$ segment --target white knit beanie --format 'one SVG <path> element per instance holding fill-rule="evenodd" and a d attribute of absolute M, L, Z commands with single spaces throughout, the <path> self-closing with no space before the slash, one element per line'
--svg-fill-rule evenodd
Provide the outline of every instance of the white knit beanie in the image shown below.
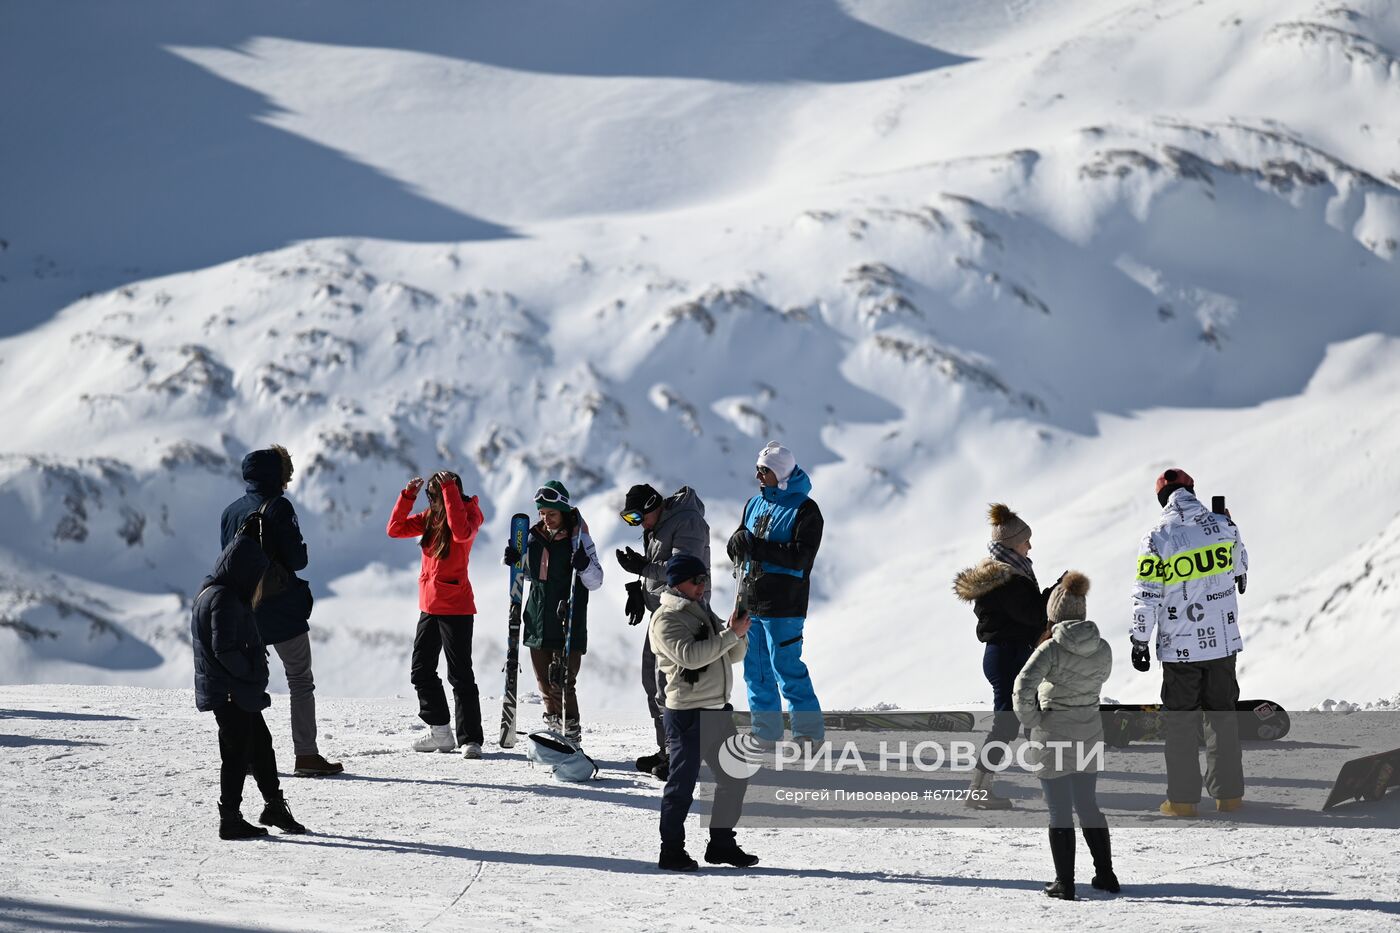
<path fill-rule="evenodd" d="M 778 488 L 786 490 L 788 480 L 796 466 L 795 458 L 791 451 L 776 441 L 771 441 L 758 454 L 756 465 L 766 467 L 772 471 L 778 479 Z"/>

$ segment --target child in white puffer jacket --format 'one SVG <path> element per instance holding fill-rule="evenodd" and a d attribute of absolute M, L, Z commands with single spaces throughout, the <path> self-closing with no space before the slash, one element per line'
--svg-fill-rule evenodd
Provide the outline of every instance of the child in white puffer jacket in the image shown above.
<path fill-rule="evenodd" d="M 1112 867 L 1110 843 L 1106 821 L 1096 801 L 1096 787 L 1104 737 L 1099 706 L 1101 690 L 1112 670 L 1112 651 L 1092 621 L 1086 620 L 1086 599 L 1090 581 L 1081 573 L 1069 570 L 1051 590 L 1046 604 L 1050 636 L 1037 647 L 1015 681 L 1013 706 L 1020 721 L 1031 730 L 1031 743 L 1040 747 L 1040 776 L 1050 815 L 1049 841 L 1057 877 L 1044 888 L 1048 896 L 1073 900 L 1075 847 L 1072 812 L 1076 812 L 1095 866 L 1092 887 L 1116 893 L 1120 888 Z"/>

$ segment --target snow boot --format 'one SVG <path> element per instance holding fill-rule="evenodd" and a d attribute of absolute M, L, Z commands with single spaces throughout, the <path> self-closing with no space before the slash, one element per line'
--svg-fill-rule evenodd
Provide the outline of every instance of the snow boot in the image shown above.
<path fill-rule="evenodd" d="M 220 820 L 219 837 L 224 840 L 236 840 L 260 837 L 268 834 L 266 829 L 250 824 L 244 820 L 238 806 L 227 806 L 221 803 L 219 807 Z"/>
<path fill-rule="evenodd" d="M 564 735 L 567 740 L 577 746 L 581 745 L 581 724 L 579 719 L 574 718 L 566 721 L 564 725 Z"/>
<path fill-rule="evenodd" d="M 306 827 L 298 822 L 291 813 L 284 797 L 280 796 L 272 800 L 268 800 L 258 822 L 266 826 L 275 826 L 287 834 L 302 834 L 307 832 Z"/>
<path fill-rule="evenodd" d="M 650 774 L 662 762 L 668 759 L 667 751 L 659 749 L 657 752 L 639 757 L 635 760 L 635 766 L 638 771 Z"/>
<path fill-rule="evenodd" d="M 300 777 L 314 777 L 340 774 L 344 772 L 343 764 L 329 761 L 319 754 L 313 755 L 297 755 L 295 759 L 294 775 Z"/>
<path fill-rule="evenodd" d="M 663 758 L 661 762 L 652 769 L 651 774 L 657 779 L 663 783 L 669 782 L 669 758 Z"/>
<path fill-rule="evenodd" d="M 562 734 L 562 720 L 560 715 L 546 713 L 543 717 L 543 724 L 544 730 Z"/>
<path fill-rule="evenodd" d="M 450 753 L 456 749 L 456 740 L 449 725 L 443 725 L 432 725 L 426 734 L 414 742 L 412 746 L 413 750 L 420 752 L 439 752 Z"/>
<path fill-rule="evenodd" d="M 1215 802 L 1217 812 L 1235 812 L 1243 808 L 1243 797 L 1231 798 L 1217 799 Z"/>
<path fill-rule="evenodd" d="M 1185 817 L 1194 818 L 1198 816 L 1198 807 L 1196 803 L 1179 803 L 1168 800 L 1162 803 L 1159 808 L 1159 812 L 1164 815 L 1172 817 Z"/>
<path fill-rule="evenodd" d="M 1049 841 L 1056 877 L 1054 881 L 1046 884 L 1044 889 L 1047 896 L 1058 899 L 1075 900 L 1074 872 L 1075 854 L 1075 845 L 1074 830 L 1070 828 L 1049 828 Z"/>
<path fill-rule="evenodd" d="M 683 847 L 677 848 L 668 848 L 663 846 L 657 864 L 659 869 L 680 872 L 693 872 L 699 869 L 698 863 L 690 857 Z"/>
<path fill-rule="evenodd" d="M 1010 799 L 999 796 L 995 793 L 993 785 L 994 776 L 991 772 L 983 771 L 979 769 L 975 773 L 970 785 L 968 798 L 965 802 L 965 806 L 972 809 L 985 810 L 1003 810 L 1012 808 L 1012 803 Z"/>
<path fill-rule="evenodd" d="M 462 747 L 462 754 L 464 759 L 469 759 L 474 760 L 482 758 L 482 749 L 480 743 L 472 742 L 467 742 Z"/>
<path fill-rule="evenodd" d="M 759 862 L 758 857 L 745 852 L 739 847 L 733 830 L 711 829 L 710 838 L 703 859 L 710 864 L 725 864 L 742 868 L 751 867 Z"/>
<path fill-rule="evenodd" d="M 1121 889 L 1112 866 L 1110 835 L 1107 827 L 1091 828 L 1082 828 L 1082 834 L 1093 860 L 1095 871 L 1091 884 L 1093 888 L 1111 893 L 1119 893 Z"/>

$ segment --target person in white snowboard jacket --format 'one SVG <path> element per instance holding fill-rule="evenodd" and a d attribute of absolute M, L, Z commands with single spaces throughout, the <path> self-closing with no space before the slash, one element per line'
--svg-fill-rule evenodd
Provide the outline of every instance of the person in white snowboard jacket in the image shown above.
<path fill-rule="evenodd" d="M 1197 756 L 1198 711 L 1206 711 L 1207 768 L 1203 782 L 1222 812 L 1238 809 L 1245 792 L 1236 711 L 1239 694 L 1235 657 L 1244 647 L 1238 624 L 1237 592 L 1244 593 L 1249 560 L 1238 528 L 1228 516 L 1211 512 L 1196 498 L 1193 479 L 1182 469 L 1168 469 L 1156 481 L 1157 498 L 1164 509 L 1158 522 L 1142 541 L 1138 559 L 1131 631 L 1133 666 L 1140 671 L 1149 670 L 1148 643 L 1155 637 L 1157 658 L 1163 665 L 1162 703 L 1168 788 L 1161 812 L 1173 816 L 1194 816 L 1203 791 Z"/>

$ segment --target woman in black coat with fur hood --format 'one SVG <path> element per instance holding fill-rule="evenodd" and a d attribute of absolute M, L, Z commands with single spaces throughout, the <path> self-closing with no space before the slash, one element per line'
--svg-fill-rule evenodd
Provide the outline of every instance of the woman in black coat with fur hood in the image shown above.
<path fill-rule="evenodd" d="M 961 600 L 972 603 L 977 620 L 976 635 L 984 645 L 983 671 L 994 691 L 995 721 L 985 743 L 1013 741 L 1020 727 L 1013 709 L 1013 684 L 1046 629 L 1046 600 L 1049 590 L 1040 590 L 1029 554 L 1031 547 L 1031 527 L 1003 503 L 993 503 L 988 511 L 992 532 L 988 548 L 990 556 L 955 576 L 953 591 Z M 967 805 L 979 809 L 1008 809 L 1011 801 L 993 793 L 991 768 L 1000 765 L 1004 757 L 1003 749 L 994 746 L 980 756 Z"/>

